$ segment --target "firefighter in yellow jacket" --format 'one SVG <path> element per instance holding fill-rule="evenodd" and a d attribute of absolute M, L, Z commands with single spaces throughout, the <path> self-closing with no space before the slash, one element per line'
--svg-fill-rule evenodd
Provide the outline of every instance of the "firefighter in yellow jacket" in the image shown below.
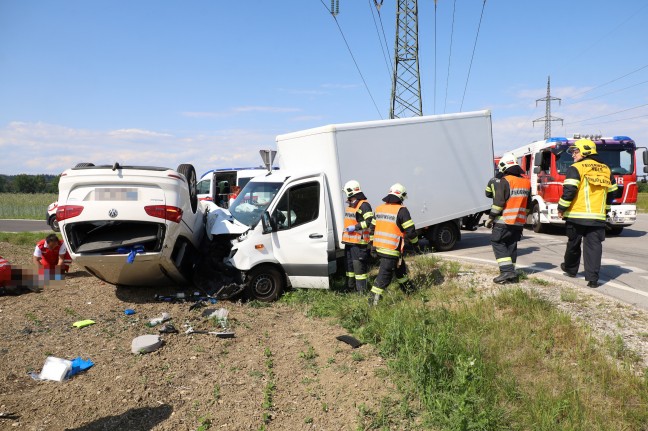
<path fill-rule="evenodd" d="M 502 177 L 493 179 L 492 188 L 493 201 L 486 227 L 492 227 L 491 243 L 501 274 L 492 280 L 496 283 L 501 284 L 518 281 L 518 276 L 515 269 L 517 254 L 517 244 L 520 239 L 529 210 L 530 202 L 530 181 L 522 176 L 524 172 L 518 164 L 515 157 L 512 153 L 508 153 L 503 156 L 498 165 Z"/>
<path fill-rule="evenodd" d="M 390 187 L 388 195 L 383 198 L 384 204 L 376 207 L 373 223 L 373 247 L 380 259 L 379 273 L 373 283 L 369 300 L 370 305 L 377 305 L 384 291 L 395 277 L 401 289 L 407 293 L 414 291 L 414 287 L 408 276 L 408 270 L 402 255 L 406 238 L 414 246 L 415 250 L 420 252 L 416 230 L 408 209 L 402 204 L 407 195 L 405 187 L 398 182 Z"/>
<path fill-rule="evenodd" d="M 574 163 L 568 168 L 563 186 L 563 193 L 558 205 L 558 213 L 565 221 L 566 232 L 568 240 L 563 262 L 560 267 L 569 277 L 576 277 L 580 264 L 582 243 L 585 271 L 585 278 L 588 282 L 587 286 L 594 288 L 599 286 L 599 275 L 602 253 L 602 243 L 605 239 L 605 231 L 606 217 L 618 188 L 609 167 L 597 158 L 597 152 L 595 143 L 588 139 L 578 139 L 568 150 L 572 155 Z"/>
<path fill-rule="evenodd" d="M 367 290 L 367 277 L 368 263 L 370 256 L 369 246 L 370 240 L 370 229 L 374 216 L 371 206 L 363 192 L 358 181 L 352 180 L 346 183 L 343 190 L 347 198 L 348 206 L 345 211 L 344 226 L 344 230 L 342 234 L 342 241 L 345 245 L 345 253 L 347 284 L 347 289 L 351 291 L 356 290 L 360 293 L 365 293 Z"/>

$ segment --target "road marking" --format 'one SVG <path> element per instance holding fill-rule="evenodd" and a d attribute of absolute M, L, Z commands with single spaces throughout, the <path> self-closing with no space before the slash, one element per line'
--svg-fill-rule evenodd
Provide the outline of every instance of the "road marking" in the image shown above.
<path fill-rule="evenodd" d="M 613 259 L 602 258 L 601 261 L 602 264 L 615 265 L 622 266 L 624 263 L 620 261 Z"/>
<path fill-rule="evenodd" d="M 613 281 L 606 281 L 601 280 L 602 286 L 611 287 L 646 297 L 648 298 L 648 292 L 641 291 Z M 533 265 L 524 265 L 516 263 L 516 269 L 529 269 L 545 273 L 563 275 L 563 271 L 550 269 Z M 463 260 L 469 260 L 489 264 L 494 267 L 497 263 L 492 260 L 449 254 L 437 254 L 435 255 L 443 257 L 445 256 L 456 259 Z M 608 261 L 622 263 L 611 259 L 607 260 Z M 643 278 L 648 279 L 648 276 L 640 276 Z M 575 279 L 583 279 L 582 277 L 578 277 Z"/>
<path fill-rule="evenodd" d="M 640 268 L 629 266 L 620 266 L 624 269 L 631 271 L 631 272 L 639 274 L 648 272 L 648 271 L 645 270 Z"/>

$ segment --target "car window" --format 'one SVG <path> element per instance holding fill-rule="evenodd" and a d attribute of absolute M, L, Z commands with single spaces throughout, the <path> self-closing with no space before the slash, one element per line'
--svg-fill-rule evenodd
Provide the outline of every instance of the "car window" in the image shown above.
<path fill-rule="evenodd" d="M 200 194 L 209 194 L 210 192 L 210 184 L 211 180 L 210 179 L 206 179 L 201 181 L 197 184 L 197 193 Z"/>
<path fill-rule="evenodd" d="M 315 182 L 305 183 L 293 187 L 284 194 L 278 204 L 273 214 L 278 230 L 283 230 L 296 227 L 312 221 L 318 218 L 319 214 L 319 198 L 320 188 L 319 183 Z"/>

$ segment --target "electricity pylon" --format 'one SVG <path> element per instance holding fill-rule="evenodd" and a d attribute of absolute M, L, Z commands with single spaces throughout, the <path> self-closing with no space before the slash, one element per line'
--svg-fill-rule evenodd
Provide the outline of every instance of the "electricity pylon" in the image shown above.
<path fill-rule="evenodd" d="M 550 92 L 550 77 L 549 75 L 547 86 L 547 93 L 545 98 L 537 99 L 536 102 L 536 107 L 539 101 L 546 101 L 546 109 L 545 116 L 537 119 L 533 121 L 534 126 L 536 122 L 545 122 L 545 127 L 544 138 L 545 140 L 551 137 L 551 121 L 560 121 L 563 125 L 563 119 L 561 118 L 551 116 L 551 101 L 555 100 L 559 101 L 559 106 L 560 104 L 561 98 L 551 97 Z"/>

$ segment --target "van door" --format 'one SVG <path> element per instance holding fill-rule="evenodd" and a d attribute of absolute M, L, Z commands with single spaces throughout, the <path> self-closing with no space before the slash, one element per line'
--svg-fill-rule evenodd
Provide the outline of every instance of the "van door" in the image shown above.
<path fill-rule="evenodd" d="M 329 233 L 326 207 L 327 203 L 324 176 L 295 181 L 285 190 L 272 211 L 271 216 L 276 224 L 276 228 L 272 234 L 272 245 L 275 258 L 283 267 L 293 287 L 304 288 L 329 288 L 329 264 L 328 259 Z"/>

